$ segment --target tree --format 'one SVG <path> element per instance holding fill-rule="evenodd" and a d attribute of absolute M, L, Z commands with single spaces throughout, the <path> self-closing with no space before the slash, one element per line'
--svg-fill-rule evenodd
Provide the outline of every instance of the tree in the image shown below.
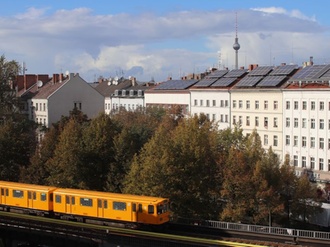
<path fill-rule="evenodd" d="M 18 99 L 16 96 L 16 92 L 14 86 L 14 82 L 19 72 L 20 67 L 18 63 L 13 60 L 8 62 L 3 54 L 0 58 L 0 121 L 7 119 L 19 111 L 18 103 Z"/>
<path fill-rule="evenodd" d="M 61 133 L 55 150 L 54 155 L 47 163 L 47 169 L 50 175 L 47 180 L 50 185 L 67 188 L 80 188 L 85 189 L 87 188 L 86 184 L 83 179 L 83 163 L 82 159 L 83 155 L 82 131 L 82 127 L 75 119 L 71 118 Z"/>
<path fill-rule="evenodd" d="M 103 113 L 92 120 L 89 125 L 84 128 L 83 135 L 83 144 L 84 144 L 82 156 L 82 168 L 81 166 L 82 177 L 88 189 L 98 190 L 102 191 L 106 188 L 106 184 L 107 178 L 109 171 L 109 166 L 114 160 L 114 137 L 117 133 L 117 129 L 109 116 Z"/>
<path fill-rule="evenodd" d="M 161 124 L 153 137 L 144 147 L 140 154 L 135 156 L 129 173 L 126 179 L 125 188 L 126 193 L 135 193 L 168 197 L 177 205 L 175 213 L 183 217 L 192 217 L 211 218 L 217 215 L 214 198 L 215 177 L 217 173 L 217 134 L 218 132 L 206 118 L 194 116 L 196 117 L 185 119 L 180 119 L 176 128 L 174 124 L 170 125 L 168 119 Z M 176 117 L 172 115 L 172 121 L 176 121 Z M 172 129 L 167 128 L 171 125 Z"/>

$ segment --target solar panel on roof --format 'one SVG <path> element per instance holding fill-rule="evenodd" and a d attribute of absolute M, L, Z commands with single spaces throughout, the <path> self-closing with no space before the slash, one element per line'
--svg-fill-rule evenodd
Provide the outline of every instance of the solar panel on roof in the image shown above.
<path fill-rule="evenodd" d="M 207 87 L 213 83 L 218 79 L 216 78 L 205 78 L 195 84 L 194 86 L 197 87 Z"/>
<path fill-rule="evenodd" d="M 197 82 L 199 80 L 171 80 L 164 82 L 154 88 L 156 90 L 172 90 L 181 89 L 185 89 L 191 86 Z"/>
<path fill-rule="evenodd" d="M 238 78 L 242 76 L 247 73 L 248 70 L 246 69 L 235 69 L 230 71 L 223 77 L 230 78 L 228 77 Z"/>
<path fill-rule="evenodd" d="M 287 76 L 267 76 L 261 80 L 257 85 L 257 87 L 274 87 L 279 85 L 286 77 Z"/>
<path fill-rule="evenodd" d="M 279 66 L 274 69 L 269 75 L 288 75 L 294 71 L 297 67 L 297 65 L 281 65 L 283 66 Z"/>
<path fill-rule="evenodd" d="M 219 78 L 223 76 L 228 73 L 228 70 L 217 70 L 213 72 L 206 77 L 211 78 L 215 78 L 213 77 Z"/>
<path fill-rule="evenodd" d="M 258 76 L 264 76 L 268 74 L 274 67 L 272 66 L 262 66 L 258 67 L 249 72 L 250 77 L 251 75 Z"/>
<path fill-rule="evenodd" d="M 211 87 L 225 87 L 230 85 L 238 78 L 229 77 L 227 78 L 225 77 L 218 79 L 216 82 L 211 85 Z"/>
<path fill-rule="evenodd" d="M 261 76 L 250 76 L 252 77 L 247 76 L 243 78 L 236 84 L 236 87 L 252 87 L 256 85 L 263 77 Z"/>
<path fill-rule="evenodd" d="M 311 79 L 318 79 L 322 72 L 326 67 L 328 65 L 313 65 L 311 66 L 307 66 L 303 68 L 298 72 L 294 75 L 293 74 L 292 79 L 306 80 Z"/>

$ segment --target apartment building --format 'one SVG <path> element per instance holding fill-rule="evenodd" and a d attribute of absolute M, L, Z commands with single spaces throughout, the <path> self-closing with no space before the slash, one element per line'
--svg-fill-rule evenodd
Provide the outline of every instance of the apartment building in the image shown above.
<path fill-rule="evenodd" d="M 308 174 L 311 179 L 320 180 L 330 180 L 330 96 L 330 88 L 329 84 L 330 78 L 330 65 L 314 65 L 303 68 L 290 79 L 287 86 L 283 91 L 283 136 L 284 140 L 283 145 L 283 154 L 289 154 L 292 161 L 292 165 L 295 166 L 297 175 L 299 175 L 304 172 Z"/>

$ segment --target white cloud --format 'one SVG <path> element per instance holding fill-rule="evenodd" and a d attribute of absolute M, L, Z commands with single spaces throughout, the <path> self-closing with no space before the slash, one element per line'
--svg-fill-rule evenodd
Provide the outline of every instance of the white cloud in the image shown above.
<path fill-rule="evenodd" d="M 164 80 L 170 75 L 177 78 L 181 75 L 191 72 L 202 72 L 206 68 L 217 64 L 217 51 L 221 49 L 223 63 L 231 69 L 234 62 L 234 51 L 232 47 L 235 35 L 235 12 L 222 10 L 206 11 L 190 11 L 174 12 L 161 16 L 157 16 L 149 13 L 137 14 L 96 15 L 90 8 L 79 8 L 71 10 L 59 10 L 46 16 L 46 9 L 30 8 L 25 12 L 12 17 L 0 18 L 0 49 L 5 55 L 9 54 L 9 58 L 26 62 L 30 73 L 57 73 L 61 70 L 65 71 L 78 72 L 88 80 L 93 80 L 95 74 L 105 76 L 112 75 L 120 70 L 132 72 L 137 71 L 139 80 L 149 80 L 152 76 L 157 80 Z M 238 34 L 241 47 L 239 51 L 240 64 L 245 66 L 250 63 L 268 64 L 272 62 L 289 62 L 293 60 L 299 64 L 311 56 L 317 61 L 318 57 L 323 57 L 330 53 L 330 49 L 326 30 L 312 17 L 308 17 L 297 10 L 289 11 L 283 8 L 270 7 L 238 11 Z"/>

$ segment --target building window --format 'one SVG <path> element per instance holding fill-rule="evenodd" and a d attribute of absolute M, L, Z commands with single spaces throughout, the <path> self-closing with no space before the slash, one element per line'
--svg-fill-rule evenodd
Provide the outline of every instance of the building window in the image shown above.
<path fill-rule="evenodd" d="M 319 138 L 319 149 L 324 149 L 324 138 Z"/>
<path fill-rule="evenodd" d="M 277 110 L 278 108 L 278 101 L 274 101 L 274 110 Z"/>
<path fill-rule="evenodd" d="M 324 169 L 324 159 L 323 158 L 319 158 L 319 170 L 323 171 Z"/>
<path fill-rule="evenodd" d="M 225 100 L 225 107 L 228 107 L 228 100 Z"/>
<path fill-rule="evenodd" d="M 216 119 L 216 114 L 212 114 L 212 120 L 215 121 Z"/>
<path fill-rule="evenodd" d="M 81 110 L 82 108 L 82 103 L 80 102 L 74 102 L 74 109 L 76 109 Z"/>
<path fill-rule="evenodd" d="M 213 106 L 216 106 L 216 100 L 211 101 L 213 102 Z"/>
<path fill-rule="evenodd" d="M 236 116 L 233 116 L 233 123 L 235 126 L 236 122 Z"/>
<path fill-rule="evenodd" d="M 222 99 L 220 102 L 220 107 L 224 107 L 224 101 Z"/>
<path fill-rule="evenodd" d="M 290 101 L 286 101 L 286 109 L 289 110 L 290 108 Z"/>
<path fill-rule="evenodd" d="M 298 118 L 294 118 L 294 128 L 298 128 Z"/>
<path fill-rule="evenodd" d="M 242 109 L 243 107 L 243 101 L 241 100 L 239 100 L 239 109 Z"/>
<path fill-rule="evenodd" d="M 264 127 L 267 128 L 268 128 L 268 117 L 264 117 Z"/>
<path fill-rule="evenodd" d="M 290 118 L 286 118 L 286 127 L 290 127 Z"/>
<path fill-rule="evenodd" d="M 206 100 L 206 106 L 209 107 L 210 105 L 209 104 L 209 100 Z"/>
<path fill-rule="evenodd" d="M 236 100 L 233 100 L 233 108 L 236 108 Z"/>
<path fill-rule="evenodd" d="M 310 159 L 310 167 L 311 169 L 315 169 L 315 159 L 316 158 L 312 157 Z"/>
<path fill-rule="evenodd" d="M 239 124 L 241 127 L 242 123 L 242 116 L 239 116 Z"/>
<path fill-rule="evenodd" d="M 198 100 L 196 98 L 194 101 L 194 105 L 197 106 L 198 104 Z"/>
<path fill-rule="evenodd" d="M 328 140 L 328 149 L 330 149 L 330 137 Z"/>
<path fill-rule="evenodd" d="M 255 126 L 258 127 L 259 125 L 259 117 L 255 117 Z"/>
<path fill-rule="evenodd" d="M 298 146 L 298 136 L 294 136 L 294 146 Z"/>
<path fill-rule="evenodd" d="M 324 129 L 324 119 L 320 119 L 319 122 L 319 129 Z"/>
<path fill-rule="evenodd" d="M 311 119 L 311 129 L 315 129 L 315 119 Z"/>
<path fill-rule="evenodd" d="M 286 135 L 286 145 L 290 145 L 290 135 Z"/>
<path fill-rule="evenodd" d="M 302 147 L 306 147 L 307 143 L 307 139 L 306 136 L 303 136 L 302 139 Z"/>
<path fill-rule="evenodd" d="M 323 111 L 324 109 L 324 102 L 322 100 L 320 103 L 320 110 Z"/>
<path fill-rule="evenodd" d="M 264 145 L 268 145 L 268 135 L 264 135 Z"/>
<path fill-rule="evenodd" d="M 225 122 L 228 123 L 228 115 L 226 113 L 225 118 Z"/>
<path fill-rule="evenodd" d="M 250 109 L 250 101 L 248 99 L 246 102 L 246 109 Z"/>
<path fill-rule="evenodd" d="M 294 101 L 294 110 L 298 110 L 298 101 Z"/>
<path fill-rule="evenodd" d="M 255 109 L 259 109 L 259 101 L 255 101 Z"/>
<path fill-rule="evenodd" d="M 223 122 L 223 114 L 221 114 L 220 117 L 220 122 Z"/>
<path fill-rule="evenodd" d="M 307 103 L 308 102 L 304 101 L 302 103 L 302 108 L 303 110 L 307 110 Z"/>
<path fill-rule="evenodd" d="M 200 106 L 203 106 L 203 100 L 200 100 Z"/>
<path fill-rule="evenodd" d="M 40 104 L 36 103 L 36 107 L 35 110 L 38 111 L 38 105 Z"/>
<path fill-rule="evenodd" d="M 248 115 L 246 118 L 246 126 L 250 126 L 250 117 Z"/>
<path fill-rule="evenodd" d="M 296 155 L 294 155 L 294 159 L 293 163 L 294 161 L 294 166 L 297 167 L 298 165 L 298 156 Z"/>
<path fill-rule="evenodd" d="M 307 126 L 307 122 L 306 118 L 303 118 L 302 121 L 302 128 L 306 128 Z"/>
<path fill-rule="evenodd" d="M 302 156 L 302 167 L 305 168 L 306 166 L 306 156 Z"/>
<path fill-rule="evenodd" d="M 264 109 L 267 110 L 268 108 L 268 101 L 264 101 Z"/>
<path fill-rule="evenodd" d="M 311 143 L 310 147 L 313 148 L 315 148 L 315 137 L 311 137 Z"/>
<path fill-rule="evenodd" d="M 275 135 L 273 141 L 273 146 L 277 147 L 278 145 L 278 136 Z"/>
<path fill-rule="evenodd" d="M 315 102 L 313 100 L 311 103 L 311 110 L 315 110 Z"/>
<path fill-rule="evenodd" d="M 278 119 L 276 118 L 274 118 L 274 127 L 277 128 L 278 126 Z"/>

